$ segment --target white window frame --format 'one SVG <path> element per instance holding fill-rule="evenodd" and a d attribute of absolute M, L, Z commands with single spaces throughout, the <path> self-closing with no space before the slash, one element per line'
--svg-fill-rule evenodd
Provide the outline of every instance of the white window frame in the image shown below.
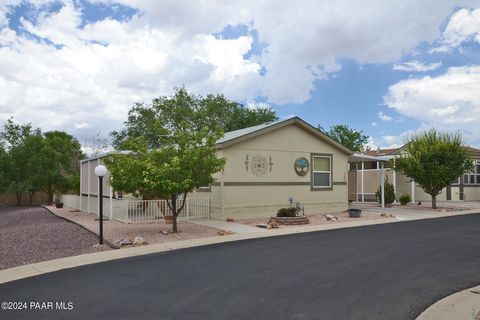
<path fill-rule="evenodd" d="M 317 189 L 331 189 L 332 187 L 332 156 L 328 155 L 313 155 L 312 158 L 313 161 L 312 166 L 312 188 Z M 315 186 L 315 173 L 328 173 L 329 175 L 329 185 L 327 186 Z M 315 158 L 324 158 L 329 159 L 329 171 L 315 171 Z"/>

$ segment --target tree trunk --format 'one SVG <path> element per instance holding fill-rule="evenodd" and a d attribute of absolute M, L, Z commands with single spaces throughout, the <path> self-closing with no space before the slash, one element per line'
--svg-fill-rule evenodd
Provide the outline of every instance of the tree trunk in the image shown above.
<path fill-rule="evenodd" d="M 53 204 L 53 193 L 50 193 L 49 191 L 48 196 L 48 204 L 51 205 Z"/>
<path fill-rule="evenodd" d="M 178 232 L 177 227 L 177 196 L 173 196 L 171 197 L 172 205 L 172 212 L 173 216 L 172 227 L 172 231 L 173 233 L 177 233 Z"/>
<path fill-rule="evenodd" d="M 16 192 L 17 205 L 20 206 L 21 204 L 22 192 Z"/>
<path fill-rule="evenodd" d="M 432 195 L 432 208 L 435 209 L 437 208 L 436 201 L 436 195 Z"/>

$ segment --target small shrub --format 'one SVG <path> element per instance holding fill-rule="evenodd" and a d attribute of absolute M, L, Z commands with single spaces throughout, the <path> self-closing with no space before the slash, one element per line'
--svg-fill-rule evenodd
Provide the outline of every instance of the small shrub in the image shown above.
<path fill-rule="evenodd" d="M 389 181 L 387 176 L 384 183 L 385 199 L 385 205 L 387 205 L 393 203 L 395 199 L 395 193 L 393 184 L 389 182 Z M 381 186 L 380 186 L 375 194 L 377 202 L 381 204 L 382 200 L 381 199 Z"/>
<path fill-rule="evenodd" d="M 279 209 L 277 213 L 277 217 L 293 217 L 297 216 L 298 213 L 296 208 L 294 207 L 286 207 L 288 208 L 283 208 Z"/>
<path fill-rule="evenodd" d="M 400 196 L 399 199 L 401 205 L 405 205 L 409 203 L 410 201 L 411 203 L 411 198 L 409 194 L 404 194 Z"/>

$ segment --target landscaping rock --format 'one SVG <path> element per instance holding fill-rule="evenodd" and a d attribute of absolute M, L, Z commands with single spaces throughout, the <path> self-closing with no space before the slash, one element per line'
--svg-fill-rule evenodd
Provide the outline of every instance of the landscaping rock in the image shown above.
<path fill-rule="evenodd" d="M 119 246 L 126 245 L 130 245 L 134 242 L 130 239 L 124 238 L 126 239 L 122 239 L 115 242 L 115 244 Z"/>
<path fill-rule="evenodd" d="M 133 246 L 139 246 L 148 244 L 148 242 L 142 237 L 140 236 L 138 236 L 134 238 L 133 242 Z"/>
<path fill-rule="evenodd" d="M 255 225 L 260 228 L 267 228 L 268 226 L 268 224 L 263 223 Z"/>
<path fill-rule="evenodd" d="M 332 215 L 328 214 L 326 215 L 324 215 L 326 220 L 329 221 L 337 221 L 338 219 L 338 218 Z"/>
<path fill-rule="evenodd" d="M 383 213 L 379 216 L 384 217 L 389 217 L 394 218 L 395 216 L 391 213 Z"/>
<path fill-rule="evenodd" d="M 229 222 L 234 222 L 236 221 L 232 218 L 227 218 L 226 221 Z"/>
<path fill-rule="evenodd" d="M 234 234 L 234 232 L 226 230 L 221 230 L 217 232 L 217 235 L 221 236 Z"/>

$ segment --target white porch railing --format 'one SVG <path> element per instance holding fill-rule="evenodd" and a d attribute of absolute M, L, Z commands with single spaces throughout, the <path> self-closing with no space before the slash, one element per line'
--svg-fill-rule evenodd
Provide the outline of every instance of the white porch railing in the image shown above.
<path fill-rule="evenodd" d="M 171 215 L 172 211 L 168 206 L 166 200 L 147 200 L 125 199 L 113 199 L 103 198 L 104 217 L 109 217 L 111 211 L 111 219 L 127 223 L 150 221 L 154 221 L 159 219 L 166 215 Z M 210 206 L 209 198 L 187 198 L 184 207 L 178 218 L 184 220 L 199 218 L 209 218 Z M 98 198 L 92 196 L 89 203 L 86 196 L 81 197 L 77 195 L 61 195 L 58 200 L 62 201 L 64 205 L 71 208 L 80 209 L 80 202 L 82 202 L 82 211 L 98 215 Z M 182 199 L 177 199 L 177 209 L 182 205 Z"/>
<path fill-rule="evenodd" d="M 166 215 L 172 215 L 172 211 L 168 205 L 166 200 L 127 200 L 128 222 L 136 222 L 157 220 Z M 178 218 L 186 220 L 198 218 L 209 218 L 209 198 L 187 198 L 184 206 Z M 180 208 L 182 204 L 182 199 L 177 199 L 177 208 Z"/>

